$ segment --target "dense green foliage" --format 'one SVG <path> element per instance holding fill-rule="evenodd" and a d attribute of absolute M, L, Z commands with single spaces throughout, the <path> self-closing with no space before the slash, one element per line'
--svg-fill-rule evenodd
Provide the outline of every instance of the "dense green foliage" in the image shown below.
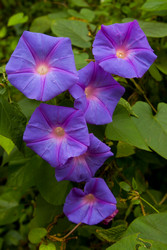
<path fill-rule="evenodd" d="M 42 250 L 67 249 L 78 249 L 82 250 L 93 249 L 129 250 L 138 249 L 167 249 L 167 204 L 166 181 L 165 177 L 167 160 L 167 97 L 167 0 L 149 0 L 121 1 L 109 0 L 67 0 L 61 1 L 33 0 L 27 1 L 1 0 L 0 7 L 0 155 L 0 249 L 38 249 Z M 23 144 L 22 136 L 27 122 L 33 112 L 40 102 L 29 100 L 9 83 L 5 71 L 5 65 L 8 61 L 23 31 L 27 30 L 43 33 L 54 36 L 70 37 L 72 42 L 76 65 L 78 70 L 87 65 L 93 58 L 91 46 L 97 31 L 101 24 L 110 24 L 129 21 L 134 19 L 138 20 L 158 58 L 145 75 L 140 79 L 124 79 L 120 77 L 114 77 L 118 82 L 125 87 L 126 91 L 115 110 L 112 123 L 105 126 L 99 126 L 89 125 L 89 131 L 94 133 L 98 138 L 110 146 L 114 155 L 99 170 L 95 176 L 104 178 L 117 200 L 117 205 L 119 212 L 112 222 L 107 225 L 99 224 L 95 226 L 82 225 L 64 241 L 60 241 L 75 225 L 69 222 L 67 218 L 62 214 L 62 208 L 67 194 L 73 186 L 83 188 L 84 184 L 71 183 L 67 181 L 57 182 L 54 176 L 54 169 Z M 68 106 L 73 106 L 73 101 L 68 92 L 64 93 L 46 103 Z"/>

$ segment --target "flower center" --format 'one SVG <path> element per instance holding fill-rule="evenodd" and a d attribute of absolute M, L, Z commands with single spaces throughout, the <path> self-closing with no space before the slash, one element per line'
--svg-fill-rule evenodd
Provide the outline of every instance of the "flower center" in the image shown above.
<path fill-rule="evenodd" d="M 65 134 L 65 132 L 63 128 L 61 127 L 56 127 L 54 130 L 54 134 L 59 137 L 63 137 Z"/>
<path fill-rule="evenodd" d="M 87 98 L 91 98 L 93 96 L 94 90 L 92 87 L 86 87 L 85 90 L 85 94 Z"/>
<path fill-rule="evenodd" d="M 118 50 L 116 53 L 117 58 L 119 58 L 124 59 L 126 56 L 126 52 L 123 50 Z"/>
<path fill-rule="evenodd" d="M 84 197 L 84 201 L 88 203 L 94 203 L 96 199 L 94 195 L 93 194 L 89 194 Z"/>
<path fill-rule="evenodd" d="M 38 74 L 42 75 L 46 75 L 48 73 L 49 69 L 47 65 L 43 64 L 42 64 L 38 66 L 36 71 L 37 71 Z"/>

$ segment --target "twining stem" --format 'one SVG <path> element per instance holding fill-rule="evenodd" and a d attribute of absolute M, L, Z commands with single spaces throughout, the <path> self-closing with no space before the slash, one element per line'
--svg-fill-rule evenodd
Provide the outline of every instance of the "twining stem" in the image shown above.
<path fill-rule="evenodd" d="M 149 192 L 149 190 L 146 191 L 147 193 L 154 202 L 156 204 L 158 204 L 156 200 L 153 195 Z"/>
<path fill-rule="evenodd" d="M 146 216 L 146 214 L 142 201 L 140 199 L 140 204 L 143 215 L 144 216 Z"/>
<path fill-rule="evenodd" d="M 159 205 L 162 205 L 165 201 L 167 198 L 167 192 L 159 203 Z"/>
<path fill-rule="evenodd" d="M 148 103 L 155 113 L 157 113 L 157 111 L 149 100 L 144 93 L 143 95 L 145 99 Z"/>
<path fill-rule="evenodd" d="M 61 214 L 60 216 L 56 216 L 53 223 L 50 224 L 47 229 L 48 233 L 47 237 L 51 240 L 54 241 L 58 241 L 62 243 L 62 247 L 63 246 L 63 242 L 64 242 L 71 239 L 76 239 L 79 237 L 75 236 L 77 237 L 72 237 L 67 239 L 67 237 L 71 235 L 82 223 L 81 222 L 76 225 L 68 234 L 63 237 L 58 237 L 55 235 L 49 235 L 49 233 L 51 230 L 54 224 L 58 223 L 57 222 L 58 217 L 61 217 Z"/>
<path fill-rule="evenodd" d="M 10 103 L 12 103 L 11 94 L 10 96 L 10 91 L 8 89 L 8 99 Z"/>
<path fill-rule="evenodd" d="M 129 79 L 132 81 L 135 86 L 143 96 L 147 102 L 153 110 L 156 114 L 157 112 L 157 111 L 149 100 L 145 94 L 144 90 L 139 86 L 133 78 Z"/>
<path fill-rule="evenodd" d="M 159 212 L 156 208 L 143 198 L 140 196 L 140 199 L 146 203 L 148 205 L 154 210 L 158 213 L 159 213 Z"/>
<path fill-rule="evenodd" d="M 75 231 L 82 223 L 83 222 L 81 222 L 77 224 L 68 234 L 63 237 L 63 239 L 65 239 Z"/>

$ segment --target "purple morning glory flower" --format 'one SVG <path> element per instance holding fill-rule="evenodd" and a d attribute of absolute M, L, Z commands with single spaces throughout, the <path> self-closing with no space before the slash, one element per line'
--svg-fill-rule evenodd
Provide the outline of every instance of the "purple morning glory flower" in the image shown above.
<path fill-rule="evenodd" d="M 133 22 L 119 24 L 107 25 L 109 26 L 102 25 L 95 38 L 93 45 L 93 52 L 95 59 L 102 68 L 106 71 L 113 74 L 128 78 L 138 77 L 142 77 L 145 72 L 146 72 L 157 57 L 153 52 L 144 33 L 135 19 Z"/>
<path fill-rule="evenodd" d="M 43 34 L 24 31 L 15 50 L 6 66 L 6 70 L 8 78 L 12 85 L 19 89 L 23 94 L 29 98 L 38 100 L 45 101 L 49 100 L 63 92 L 72 86 L 76 82 L 77 78 L 77 73 L 74 60 L 74 56 L 72 51 L 71 42 L 69 38 L 63 38 L 53 37 Z"/>
<path fill-rule="evenodd" d="M 81 109 L 85 115 L 86 122 L 98 125 L 105 124 L 112 122 L 112 116 L 116 106 L 119 100 L 124 93 L 124 88 L 117 83 L 114 79 L 109 73 L 104 71 L 96 62 L 91 62 L 85 67 L 79 71 L 79 79 L 78 83 L 72 86 L 69 91 L 74 98 L 76 98 L 74 106 L 78 109 Z"/>
<path fill-rule="evenodd" d="M 95 172 L 102 166 L 106 159 L 113 155 L 114 154 L 110 151 L 110 147 L 109 147 L 98 139 L 92 134 L 90 134 L 90 144 L 86 152 L 83 154 L 79 156 L 71 158 L 62 166 L 55 169 L 56 177 L 58 181 L 64 180 L 68 180 L 76 182 L 87 181 L 94 176 Z"/>
<path fill-rule="evenodd" d="M 68 158 L 78 156 L 86 152 L 90 142 L 89 140 L 89 136 L 87 127 L 86 122 L 81 111 L 73 109 L 73 108 L 57 106 L 45 104 L 40 104 L 40 106 L 36 109 L 32 115 L 24 133 L 23 139 L 29 147 L 33 150 L 45 160 L 49 162 L 51 166 L 56 167 L 66 162 Z"/>
<path fill-rule="evenodd" d="M 67 216 L 69 220 L 76 224 L 81 222 L 87 224 L 92 225 L 100 223 L 102 221 L 110 215 L 116 210 L 116 200 L 112 193 L 103 179 L 99 178 L 92 178 L 85 184 L 84 193 L 81 189 L 75 188 L 72 189 L 66 198 L 66 199 L 63 210 L 65 215 Z"/>

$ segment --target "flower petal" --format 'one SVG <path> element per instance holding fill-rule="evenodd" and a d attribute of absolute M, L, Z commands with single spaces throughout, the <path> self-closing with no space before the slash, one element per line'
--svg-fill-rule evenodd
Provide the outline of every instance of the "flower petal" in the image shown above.
<path fill-rule="evenodd" d="M 65 164 L 66 160 L 72 157 L 78 156 L 82 154 L 86 151 L 89 144 L 89 136 L 88 131 L 85 120 L 81 111 L 76 110 L 72 108 L 68 108 L 64 107 L 45 104 L 41 104 L 35 111 L 32 115 L 24 133 L 24 137 L 23 138 L 27 145 L 44 159 L 47 161 L 54 167 Z M 58 126 L 63 130 L 64 134 L 57 135 L 55 130 Z M 74 126 L 71 128 L 69 127 Z"/>
<path fill-rule="evenodd" d="M 110 215 L 116 210 L 116 201 L 113 195 L 107 186 L 103 179 L 97 178 L 93 179 L 91 179 L 86 183 L 85 188 L 83 193 L 81 189 L 73 188 L 71 191 L 68 195 L 65 202 L 63 211 L 70 221 L 74 222 L 75 223 L 80 223 L 80 222 L 91 225 L 97 224 L 102 221 Z M 107 192 L 107 194 L 104 193 Z"/>
<path fill-rule="evenodd" d="M 68 180 L 78 182 L 87 181 L 94 176 L 94 175 L 98 169 L 102 166 L 104 162 L 108 157 L 113 156 L 113 154 L 110 150 L 110 149 L 107 145 L 103 143 L 92 134 L 91 133 L 89 137 L 90 139 L 90 145 L 87 149 L 86 153 L 80 156 L 71 158 L 62 166 L 56 168 L 55 173 L 55 175 L 58 181 L 64 180 Z"/>
<path fill-rule="evenodd" d="M 109 26 L 102 25 L 101 30 L 97 34 L 94 41 L 93 46 L 93 52 L 95 59 L 102 68 L 106 71 L 112 74 L 118 75 L 122 77 L 130 78 L 137 77 L 142 77 L 143 75 L 149 68 L 156 58 L 156 56 L 153 52 L 152 48 L 150 46 L 144 33 L 141 29 L 137 21 L 135 19 L 133 22 L 118 24 L 109 25 Z"/>
<path fill-rule="evenodd" d="M 71 86 L 75 84 L 78 79 L 71 43 L 70 38 L 62 38 L 52 37 L 44 34 L 36 33 L 25 31 L 21 37 L 16 48 L 11 57 L 6 67 L 6 72 L 7 72 L 9 81 L 17 88 L 26 96 L 31 99 L 34 99 L 42 101 L 46 101 L 51 99 L 70 88 Z"/>
<path fill-rule="evenodd" d="M 59 181 L 64 180 L 68 180 L 76 182 L 88 181 L 93 175 L 91 170 L 87 164 L 84 158 L 85 157 L 72 157 L 74 158 L 70 158 L 65 164 L 65 165 L 58 167 L 55 170 L 55 175 L 57 180 Z"/>
<path fill-rule="evenodd" d="M 99 202 L 101 201 L 113 204 L 115 204 L 117 203 L 115 198 L 113 194 L 111 192 L 104 180 L 100 178 L 93 178 L 88 182 L 87 182 L 84 189 L 84 193 L 87 194 L 91 193 L 92 194 L 99 200 Z"/>

